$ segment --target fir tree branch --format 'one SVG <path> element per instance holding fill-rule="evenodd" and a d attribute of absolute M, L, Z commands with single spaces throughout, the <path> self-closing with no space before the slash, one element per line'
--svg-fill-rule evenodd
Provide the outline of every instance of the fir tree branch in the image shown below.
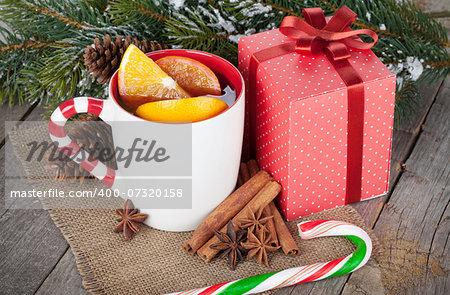
<path fill-rule="evenodd" d="M 0 54 L 6 52 L 11 51 L 33 49 L 38 49 L 48 47 L 73 47 L 74 45 L 66 43 L 49 42 L 39 41 L 26 41 L 20 44 L 10 44 L 3 46 L 0 47 Z"/>
<path fill-rule="evenodd" d="M 416 108 L 418 107 L 421 100 L 420 92 L 415 83 L 411 81 L 407 81 L 404 85 L 397 85 L 397 89 L 395 99 L 395 108 L 394 119 L 398 127 L 410 117 L 410 115 L 414 113 Z"/>
<path fill-rule="evenodd" d="M 354 21 L 352 24 L 356 27 L 363 29 L 369 29 L 373 31 L 379 35 L 382 35 L 400 39 L 405 40 L 405 36 L 400 34 L 393 32 L 388 29 L 381 29 L 380 27 L 371 25 L 361 21 Z M 260 1 L 256 0 L 251 1 L 255 4 L 259 3 L 266 7 L 270 7 L 274 10 L 278 11 L 290 16 L 295 16 L 303 19 L 302 15 L 292 10 L 279 5 L 274 4 L 272 0 L 267 1 L 263 0 Z M 318 2 L 322 3 L 324 8 L 333 12 L 337 12 L 338 8 L 326 0 L 318 0 Z M 438 38 L 429 36 L 430 38 L 441 44 L 447 46 L 448 43 Z M 424 33 L 419 30 L 418 31 L 420 33 Z"/>
<path fill-rule="evenodd" d="M 273 4 L 272 1 L 261 1 L 261 4 L 265 6 L 269 6 L 273 9 L 279 11 L 280 11 L 286 14 L 286 15 L 299 17 L 303 19 L 303 16 L 289 9 L 285 8 L 284 7 Z"/>
<path fill-rule="evenodd" d="M 404 36 L 401 35 L 391 31 L 387 29 L 381 30 L 380 27 L 373 26 L 360 21 L 355 21 L 351 24 L 359 28 L 364 29 L 368 29 L 373 31 L 378 35 L 383 35 L 398 38 L 400 39 L 404 39 Z M 338 11 L 338 8 L 326 0 L 319 0 L 319 2 L 323 3 L 326 8 L 334 12 L 334 13 Z"/>
<path fill-rule="evenodd" d="M 78 22 L 75 20 L 64 16 L 56 12 L 42 7 L 36 6 L 35 7 L 25 3 L 21 2 L 21 6 L 31 11 L 38 12 L 36 13 L 47 15 L 55 18 L 67 24 L 77 28 L 79 29 L 84 28 L 91 28 L 91 27 L 83 23 Z"/>
<path fill-rule="evenodd" d="M 230 16 L 227 11 L 222 8 L 224 7 L 217 2 L 219 1 L 213 0 L 206 0 L 210 7 L 213 11 L 215 14 L 219 14 L 222 19 L 227 19 L 228 21 Z M 236 34 L 226 33 L 221 36 L 225 36 L 225 38 L 224 39 L 237 34 L 245 34 L 245 28 L 244 28 L 238 24 L 233 24 L 237 26 L 236 31 L 237 29 Z"/>
<path fill-rule="evenodd" d="M 35 10 L 36 11 L 40 13 L 55 17 L 55 18 L 64 22 L 70 25 L 80 29 L 81 28 L 91 28 L 91 27 L 83 23 L 80 23 L 74 20 L 63 16 L 59 14 L 54 11 L 52 11 L 42 8 L 36 7 Z"/>
<path fill-rule="evenodd" d="M 428 65 L 434 67 L 450 67 L 450 60 L 446 60 L 448 61 L 434 62 L 424 62 L 424 65 Z"/>
<path fill-rule="evenodd" d="M 89 77 L 81 59 L 85 46 L 91 44 L 94 38 L 103 38 L 106 34 L 124 36 L 129 35 L 138 39 L 155 40 L 180 47 L 207 51 L 224 57 L 233 62 L 237 61 L 237 41 L 242 36 L 277 28 L 286 15 L 301 17 L 302 8 L 319 6 L 323 7 L 326 15 L 331 14 L 345 3 L 360 16 L 353 27 L 370 29 L 379 34 L 378 44 L 371 50 L 387 65 L 391 64 L 398 80 L 396 99 L 396 118 L 399 122 L 414 110 L 420 97 L 417 91 L 417 85 L 434 81 L 450 73 L 449 54 L 444 46 L 449 46 L 446 35 L 442 26 L 407 0 L 212 0 L 187 0 L 179 2 L 160 0 L 74 0 L 67 1 L 49 0 L 0 0 L 1 20 L 10 27 L 9 32 L 0 31 L 6 41 L 0 41 L 0 102 L 7 102 L 11 105 L 15 102 L 35 102 L 43 100 L 51 110 L 62 101 L 75 95 L 104 96 L 104 88 Z"/>
<path fill-rule="evenodd" d="M 41 101 L 45 98 L 62 101 L 71 97 L 67 97 L 73 93 L 87 94 L 93 83 L 89 82 L 80 84 L 82 80 L 91 81 L 84 76 L 85 69 L 81 57 L 86 45 L 91 44 L 93 38 L 104 35 L 104 31 L 123 34 L 127 27 L 114 26 L 109 22 L 109 18 L 99 13 L 98 9 L 88 6 L 80 0 L 61 2 L 50 0 L 32 0 L 28 1 L 6 0 L 1 0 L 0 5 L 3 15 L 2 21 L 7 25 L 8 29 L 0 28 L 0 33 L 6 42 L 0 41 L 0 103 L 7 102 L 11 106 L 17 103 L 28 102 L 32 103 Z"/>
<path fill-rule="evenodd" d="M 230 41 L 229 37 L 239 33 L 230 21 L 225 19 L 211 6 L 195 8 L 191 9 L 187 8 L 184 14 L 180 13 L 173 13 L 173 22 L 166 22 L 166 32 L 165 34 L 168 39 L 168 43 L 172 45 L 181 45 L 186 48 L 208 51 L 222 56 L 233 62 L 236 61 L 237 46 Z"/>
<path fill-rule="evenodd" d="M 98 10 L 102 13 L 105 12 L 106 8 L 108 7 L 109 1 L 107 0 L 85 0 L 88 5 Z"/>
<path fill-rule="evenodd" d="M 357 27 L 363 29 L 369 29 L 380 35 L 388 36 L 400 39 L 405 40 L 405 36 L 391 31 L 387 28 L 382 30 L 380 27 L 371 25 L 364 22 L 359 21 L 355 21 L 351 24 Z M 429 39 L 433 40 L 433 41 L 442 46 L 449 47 L 449 43 L 444 39 L 437 37 L 434 35 L 430 34 L 426 31 L 421 30 L 415 23 L 410 27 L 420 35 L 425 36 Z M 326 8 L 337 13 L 338 7 L 332 4 L 326 0 L 317 0 L 322 3 L 323 3 Z M 414 9 L 413 4 L 407 4 L 411 6 L 408 8 Z M 405 20 L 407 20 L 407 16 L 404 14 Z"/>
<path fill-rule="evenodd" d="M 401 3 L 400 10 L 403 16 L 406 21 L 413 20 L 415 21 L 412 25 L 413 30 L 419 35 L 427 38 L 432 40 L 438 44 L 442 46 L 449 47 L 449 43 L 447 39 L 447 33 L 441 24 L 420 9 L 415 6 L 414 2 L 410 1 L 405 1 Z M 413 15 L 407 13 L 409 12 L 414 12 Z"/>
<path fill-rule="evenodd" d="M 398 38 L 402 38 L 404 37 L 400 35 L 395 33 L 388 30 L 382 30 L 378 27 L 372 26 L 358 21 L 354 21 L 353 24 L 357 27 L 364 29 L 369 29 L 375 32 L 376 33 Z M 278 6 L 267 1 L 261 1 L 261 5 L 262 4 L 266 6 L 270 6 L 274 9 L 278 11 L 281 11 L 286 14 L 286 15 L 299 17 L 303 19 L 303 16 L 293 11 L 280 6 Z M 319 2 L 322 2 L 326 8 L 334 12 L 334 13 L 338 11 L 338 8 L 333 5 L 327 1 L 325 0 L 319 0 Z"/>
<path fill-rule="evenodd" d="M 351 24 L 361 29 L 368 29 L 373 31 L 378 35 L 383 35 L 396 38 L 403 39 L 404 41 L 404 36 L 391 31 L 387 29 L 381 30 L 380 27 L 370 25 L 360 21 L 355 21 Z"/>
<path fill-rule="evenodd" d="M 147 9 L 143 7 L 137 7 L 136 10 L 141 13 L 150 17 L 157 20 L 166 22 L 171 20 L 170 18 L 164 15 L 158 13 L 154 11 Z"/>
<path fill-rule="evenodd" d="M 418 34 L 422 34 L 426 36 L 427 38 L 431 39 L 438 44 L 445 47 L 450 47 L 450 43 L 445 41 L 445 40 L 438 38 L 436 36 L 429 34 L 426 32 L 420 29 L 417 25 L 413 25 L 412 27 Z"/>
<path fill-rule="evenodd" d="M 154 1 L 124 0 L 116 0 L 111 2 L 110 6 L 112 14 L 117 17 L 117 20 L 124 21 L 124 18 L 133 18 L 128 20 L 129 21 L 133 22 L 138 19 L 141 20 L 141 16 L 162 22 L 171 21 L 171 19 L 167 14 L 160 12 L 166 9 L 165 5 L 159 6 L 152 2 Z M 138 13 L 140 16 L 136 16 Z"/>
<path fill-rule="evenodd" d="M 221 5 L 218 4 L 217 1 L 213 0 L 207 0 L 206 2 L 213 7 L 218 10 L 222 12 L 222 8 Z"/>
<path fill-rule="evenodd" d="M 117 25 L 127 25 L 133 29 L 133 33 L 129 33 L 128 35 L 147 40 L 158 40 L 159 42 L 163 42 L 167 41 L 160 39 L 164 32 L 165 23 L 172 21 L 168 4 L 166 1 L 162 1 L 159 4 L 151 0 L 112 0 L 109 5 L 108 13 L 111 17 L 112 22 Z"/>

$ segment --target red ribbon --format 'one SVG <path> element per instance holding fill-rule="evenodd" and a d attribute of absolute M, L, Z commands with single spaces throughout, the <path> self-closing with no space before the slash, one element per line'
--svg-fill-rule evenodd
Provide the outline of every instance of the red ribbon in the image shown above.
<path fill-rule="evenodd" d="M 347 147 L 346 204 L 361 201 L 361 187 L 363 148 L 364 106 L 364 87 L 362 79 L 349 62 L 350 54 L 349 48 L 361 50 L 370 49 L 378 40 L 376 33 L 368 29 L 352 30 L 348 27 L 358 16 L 344 4 L 327 23 L 321 8 L 307 8 L 302 11 L 305 20 L 292 16 L 288 16 L 284 18 L 279 29 L 281 33 L 295 40 L 255 52 L 251 58 L 249 68 L 249 99 L 254 100 L 256 96 L 256 71 L 260 63 L 278 56 L 294 52 L 305 55 L 314 55 L 323 51 L 347 86 L 348 98 L 348 114 Z M 255 152 L 255 130 L 256 116 L 255 112 L 250 112 L 250 127 L 254 130 L 249 130 L 250 136 L 250 151 Z M 358 35 L 368 35 L 374 40 L 367 43 L 358 38 Z"/>

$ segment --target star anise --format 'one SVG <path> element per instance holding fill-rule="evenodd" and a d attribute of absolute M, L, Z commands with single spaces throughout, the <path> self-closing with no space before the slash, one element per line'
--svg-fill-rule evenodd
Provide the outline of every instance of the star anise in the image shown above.
<path fill-rule="evenodd" d="M 260 231 L 264 226 L 269 219 L 273 218 L 273 216 L 264 216 L 263 218 L 263 214 L 264 208 L 262 208 L 255 213 L 248 207 L 245 208 L 246 212 L 246 213 L 245 217 L 241 218 L 237 221 L 238 226 L 242 229 L 248 229 L 252 232 Z"/>
<path fill-rule="evenodd" d="M 274 252 L 281 247 L 275 247 L 270 245 L 272 238 L 270 233 L 263 226 L 262 230 L 257 231 L 255 235 L 252 231 L 248 230 L 247 238 L 246 242 L 241 244 L 245 249 L 249 250 L 248 254 L 247 259 L 248 260 L 255 256 L 258 263 L 260 264 L 264 263 L 269 268 L 267 253 L 270 252 Z"/>
<path fill-rule="evenodd" d="M 230 220 L 227 225 L 227 234 L 219 231 L 214 231 L 214 233 L 221 242 L 213 244 L 210 247 L 211 249 L 223 251 L 219 257 L 222 258 L 228 255 L 230 269 L 234 270 L 238 260 L 243 260 L 243 255 L 247 251 L 241 246 L 241 242 L 245 240 L 246 236 L 246 231 L 244 230 L 235 231 L 232 221 Z"/>
<path fill-rule="evenodd" d="M 134 208 L 133 204 L 130 200 L 126 200 L 125 204 L 123 209 L 117 209 L 116 212 L 121 218 L 117 219 L 119 222 L 114 229 L 115 233 L 123 232 L 125 240 L 129 241 L 132 237 L 132 236 L 140 231 L 140 229 L 137 224 L 143 222 L 148 216 L 147 214 L 139 213 L 139 209 Z"/>

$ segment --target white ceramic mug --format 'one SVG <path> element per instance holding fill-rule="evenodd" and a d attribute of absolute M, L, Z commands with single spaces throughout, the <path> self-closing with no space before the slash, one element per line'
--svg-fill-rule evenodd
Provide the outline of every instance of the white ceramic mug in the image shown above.
<path fill-rule="evenodd" d="M 65 149 L 67 155 L 112 189 L 123 193 L 134 189 L 137 185 L 144 188 L 147 181 L 144 177 L 136 177 L 119 162 L 117 170 L 107 167 L 99 161 L 81 160 L 77 159 L 76 154 L 84 151 L 65 133 L 64 126 L 68 119 L 76 114 L 89 112 L 100 117 L 103 121 L 111 123 L 113 139 L 116 146 L 128 143 L 134 139 L 149 136 L 143 129 L 131 130 L 119 122 L 138 122 L 140 126 L 152 128 L 156 130 L 166 128 L 169 124 L 174 130 L 189 127 L 192 133 L 192 201 L 190 209 L 159 209 L 141 208 L 141 212 L 150 214 L 145 223 L 154 228 L 171 231 L 186 231 L 195 229 L 207 215 L 234 190 L 239 169 L 242 143 L 244 120 L 244 81 L 238 70 L 229 62 L 217 56 L 203 52 L 191 50 L 162 50 L 146 54 L 151 58 L 155 60 L 165 56 L 184 56 L 200 61 L 212 69 L 223 83 L 224 81 L 236 91 L 236 100 L 234 104 L 219 115 L 209 119 L 192 123 L 170 124 L 147 121 L 136 116 L 123 109 L 119 103 L 119 98 L 117 82 L 118 76 L 117 71 L 113 76 L 109 84 L 109 97 L 105 100 L 95 98 L 83 97 L 74 98 L 63 103 L 53 112 L 49 124 L 50 138 L 57 144 L 59 149 Z M 133 201 L 136 207 L 140 206 Z"/>

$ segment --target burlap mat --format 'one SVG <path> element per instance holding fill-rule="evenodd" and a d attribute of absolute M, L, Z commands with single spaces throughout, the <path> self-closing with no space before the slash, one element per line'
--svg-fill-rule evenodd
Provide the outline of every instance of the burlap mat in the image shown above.
<path fill-rule="evenodd" d="M 43 205 L 49 212 L 54 222 L 60 229 L 75 255 L 77 265 L 87 290 L 94 294 L 159 294 L 192 289 L 227 281 L 308 264 L 327 261 L 348 255 L 354 250 L 353 244 L 344 238 L 338 237 L 319 238 L 311 240 L 300 240 L 295 225 L 302 220 L 337 219 L 352 223 L 365 229 L 376 243 L 373 233 L 365 225 L 360 215 L 350 205 L 289 222 L 288 225 L 299 246 L 301 253 L 298 257 L 287 257 L 280 251 L 269 254 L 270 268 L 257 264 L 254 260 L 239 263 L 235 271 L 229 270 L 226 260 L 215 259 L 210 263 L 205 263 L 197 256 L 187 255 L 182 249 L 182 244 L 189 239 L 191 232 L 177 233 L 160 231 L 146 226 L 141 226 L 142 231 L 129 242 L 125 242 L 121 234 L 115 234 L 112 230 L 116 224 L 116 216 L 114 211 L 109 209 L 94 210 L 52 209 L 52 200 L 42 200 Z M 41 175 L 44 179 L 38 181 L 30 179 L 35 189 L 47 189 L 51 187 L 59 187 L 69 189 L 87 190 L 105 186 L 100 182 L 95 180 L 82 185 L 50 179 L 50 172 L 45 169 L 45 161 L 37 162 L 28 162 L 23 160 L 27 147 L 23 143 L 32 138 L 39 140 L 49 140 L 47 129 L 41 125 L 20 127 L 9 134 L 15 153 L 21 161 L 27 176 Z"/>

